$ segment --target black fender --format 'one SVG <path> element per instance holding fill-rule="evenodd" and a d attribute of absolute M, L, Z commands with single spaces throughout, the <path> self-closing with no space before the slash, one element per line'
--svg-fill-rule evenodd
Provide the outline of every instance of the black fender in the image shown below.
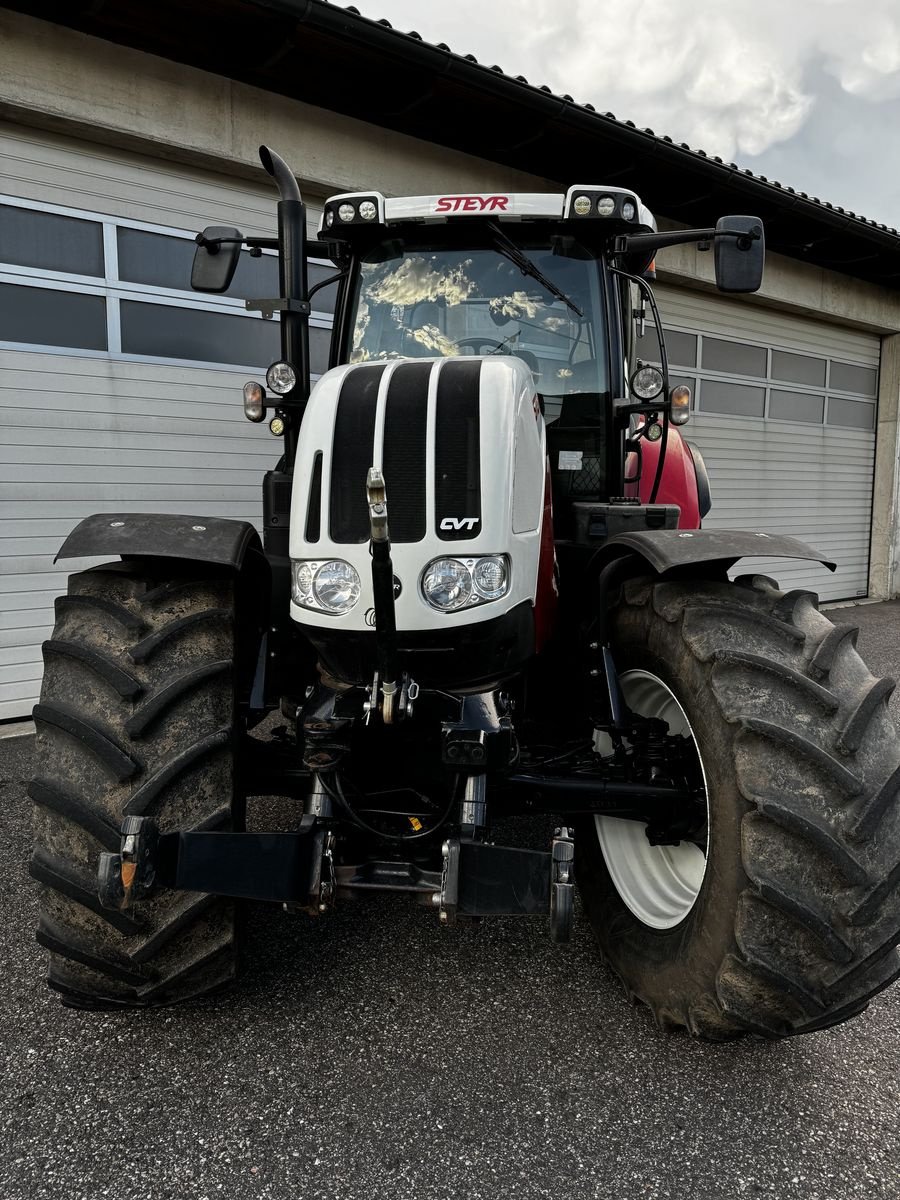
<path fill-rule="evenodd" d="M 696 444 L 687 440 L 683 439 L 693 462 L 695 472 L 699 513 L 701 518 L 705 517 L 710 511 L 712 506 L 710 482 L 707 468 L 702 453 Z"/>
<path fill-rule="evenodd" d="M 226 566 L 240 571 L 245 564 L 259 566 L 265 561 L 258 533 L 250 523 L 219 518 L 147 513 L 104 513 L 93 515 L 81 521 L 67 537 L 54 560 L 112 554 L 128 557 L 152 557 L 181 559 Z"/>
<path fill-rule="evenodd" d="M 602 566 L 628 555 L 638 555 L 657 573 L 703 564 L 713 564 L 727 571 L 738 560 L 745 557 L 786 558 L 819 562 L 833 572 L 837 565 L 806 544 L 792 537 L 751 531 L 698 529 L 694 530 L 673 529 L 628 532 L 613 536 L 597 551 L 597 565 Z"/>

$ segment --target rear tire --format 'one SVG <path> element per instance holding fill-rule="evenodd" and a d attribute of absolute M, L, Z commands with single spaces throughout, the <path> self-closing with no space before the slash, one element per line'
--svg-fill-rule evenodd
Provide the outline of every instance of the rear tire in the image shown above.
<path fill-rule="evenodd" d="M 233 783 L 236 718 L 234 679 L 234 575 L 208 567 L 160 560 L 132 560 L 70 575 L 68 593 L 57 600 L 54 634 L 44 646 L 45 673 L 40 701 L 34 712 L 37 731 L 36 775 L 28 790 L 34 802 L 34 851 L 29 870 L 42 886 L 38 940 L 49 952 L 49 984 L 68 1006 L 84 1008 L 141 1007 L 176 1003 L 219 988 L 234 980 L 238 958 L 235 902 L 198 893 L 161 892 L 127 914 L 103 909 L 97 897 L 97 867 L 101 850 L 118 851 L 123 815 L 151 815 L 163 831 L 241 828 L 244 814 Z"/>
<path fill-rule="evenodd" d="M 600 948 L 630 995 L 648 1004 L 662 1028 L 686 1027 L 693 1035 L 716 1041 L 751 1032 L 775 1038 L 827 1028 L 862 1012 L 870 998 L 900 974 L 900 734 L 886 706 L 894 681 L 874 679 L 855 650 L 855 629 L 834 625 L 818 612 L 811 592 L 780 592 L 773 581 L 755 575 L 733 583 L 631 581 L 613 615 L 613 649 L 618 671 L 646 672 L 664 681 L 689 721 L 708 783 L 709 842 L 706 869 L 691 911 L 670 927 L 655 928 L 637 916 L 610 874 L 593 821 L 582 821 L 577 840 L 579 886 Z"/>

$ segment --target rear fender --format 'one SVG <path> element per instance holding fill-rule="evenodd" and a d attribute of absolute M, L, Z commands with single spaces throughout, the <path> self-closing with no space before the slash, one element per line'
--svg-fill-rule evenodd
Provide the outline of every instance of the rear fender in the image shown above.
<path fill-rule="evenodd" d="M 674 504 L 680 507 L 679 529 L 699 530 L 702 514 L 698 486 L 698 476 L 690 450 L 677 428 L 669 424 L 666 454 L 658 493 L 654 502 L 661 505 Z M 626 466 L 626 480 L 634 475 L 640 462 L 640 478 L 626 484 L 625 491 L 626 496 L 638 497 L 643 505 L 649 503 L 657 468 L 662 441 L 654 442 L 641 438 L 641 455 L 629 454 Z"/>

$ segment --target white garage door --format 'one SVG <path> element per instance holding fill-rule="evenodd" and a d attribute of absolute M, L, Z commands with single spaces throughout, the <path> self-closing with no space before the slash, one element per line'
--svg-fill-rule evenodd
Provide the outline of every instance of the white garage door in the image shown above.
<path fill-rule="evenodd" d="M 749 560 L 738 565 L 738 572 L 757 571 L 774 576 L 787 588 L 810 588 L 826 599 L 857 598 L 867 594 L 875 441 L 875 421 L 880 339 L 839 326 L 794 317 L 753 304 L 660 285 L 657 289 L 673 377 L 690 383 L 694 391 L 694 413 L 684 433 L 701 448 L 710 474 L 713 508 L 704 522 L 705 527 L 740 528 L 793 535 L 807 542 L 839 564 L 834 576 L 816 564 Z"/>
<path fill-rule="evenodd" d="M 41 674 L 40 646 L 52 625 L 53 599 L 65 586 L 66 568 L 51 561 L 62 540 L 80 518 L 95 512 L 123 510 L 217 515 L 259 522 L 261 478 L 278 457 L 279 447 L 265 426 L 251 426 L 242 416 L 241 384 L 278 356 L 278 324 L 245 313 L 242 297 L 277 295 L 277 267 L 273 256 L 242 261 L 230 296 L 202 298 L 188 289 L 193 235 L 206 224 L 233 224 L 249 235 L 272 235 L 277 194 L 271 188 L 0 124 L 0 720 L 27 715 L 38 694 Z M 327 355 L 330 298 L 322 298 L 310 341 L 320 365 Z"/>

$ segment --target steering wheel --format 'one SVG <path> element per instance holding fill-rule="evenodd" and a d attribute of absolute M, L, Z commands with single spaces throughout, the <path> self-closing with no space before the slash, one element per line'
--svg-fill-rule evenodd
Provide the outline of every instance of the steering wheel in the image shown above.
<path fill-rule="evenodd" d="M 490 339 L 478 336 L 474 336 L 458 339 L 455 343 L 457 347 L 472 347 L 474 353 L 479 354 L 484 352 L 482 348 L 486 346 L 491 348 L 487 353 L 493 353 L 497 351 L 508 353 L 512 353 L 503 341 Z"/>

